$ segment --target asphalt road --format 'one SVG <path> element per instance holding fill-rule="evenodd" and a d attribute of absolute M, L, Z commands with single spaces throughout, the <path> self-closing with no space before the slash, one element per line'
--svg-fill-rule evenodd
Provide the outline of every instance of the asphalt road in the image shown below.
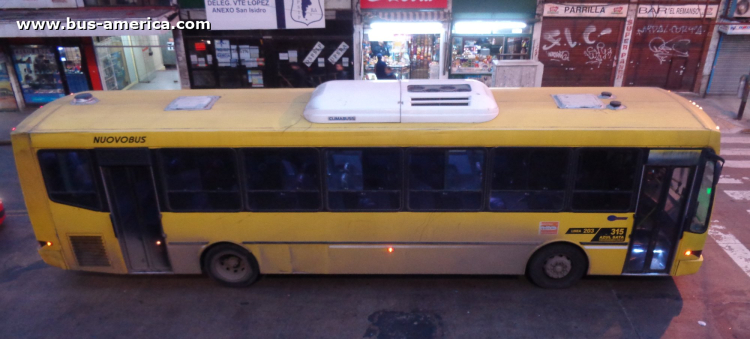
<path fill-rule="evenodd" d="M 698 274 L 673 278 L 652 278 L 600 277 L 585 279 L 572 288 L 564 290 L 545 290 L 537 288 L 520 276 L 267 276 L 248 289 L 223 288 L 202 276 L 123 276 L 64 271 L 43 264 L 36 252 L 37 245 L 23 203 L 10 147 L 0 147 L 0 193 L 8 212 L 6 223 L 0 227 L 0 338 L 111 337 L 312 338 L 687 338 L 750 338 L 750 224 L 750 135 L 726 135 L 722 145 L 727 163 L 716 200 L 711 235 L 704 251 L 705 263 Z"/>

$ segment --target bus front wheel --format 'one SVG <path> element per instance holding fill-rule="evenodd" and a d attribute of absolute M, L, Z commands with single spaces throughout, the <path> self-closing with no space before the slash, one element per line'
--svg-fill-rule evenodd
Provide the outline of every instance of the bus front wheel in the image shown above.
<path fill-rule="evenodd" d="M 223 244 L 210 248 L 204 257 L 203 266 L 208 275 L 213 279 L 226 286 L 233 287 L 243 287 L 251 285 L 258 279 L 259 273 L 259 268 L 256 260 L 253 255 L 243 248 L 235 245 Z"/>
<path fill-rule="evenodd" d="M 537 251 L 530 260 L 527 267 L 527 275 L 530 280 L 539 287 L 556 289 L 567 288 L 573 285 L 585 275 L 587 268 L 587 259 L 584 253 L 579 249 L 573 246 L 565 244 L 554 244 L 545 247 Z"/>

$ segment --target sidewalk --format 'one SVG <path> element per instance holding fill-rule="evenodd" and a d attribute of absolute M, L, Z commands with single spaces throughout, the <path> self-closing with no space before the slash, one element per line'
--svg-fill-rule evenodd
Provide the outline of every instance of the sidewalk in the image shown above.
<path fill-rule="evenodd" d="M 30 106 L 20 112 L 0 112 L 0 146 L 5 146 L 10 145 L 10 135 L 12 128 L 16 126 L 24 119 L 29 115 L 35 111 L 38 107 L 34 106 Z"/>
<path fill-rule="evenodd" d="M 731 95 L 722 96 L 710 95 L 705 98 L 701 98 L 698 94 L 690 93 L 678 93 L 682 96 L 687 99 L 695 102 L 704 109 L 704 110 L 720 128 L 722 134 L 745 133 L 750 133 L 750 104 L 745 109 L 742 121 L 736 120 L 737 114 L 741 101 L 738 97 Z"/>

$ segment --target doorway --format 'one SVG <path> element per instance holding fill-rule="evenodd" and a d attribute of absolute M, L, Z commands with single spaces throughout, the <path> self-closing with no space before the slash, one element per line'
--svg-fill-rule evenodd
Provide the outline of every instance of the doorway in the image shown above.
<path fill-rule="evenodd" d="M 123 249 L 124 257 L 131 273 L 146 272 L 171 272 L 171 267 L 167 253 L 161 222 L 161 216 L 156 193 L 153 174 L 150 166 L 129 164 L 119 165 L 111 161 L 101 168 L 111 212 L 111 218 L 115 232 Z M 100 151 L 98 157 L 106 159 L 117 159 L 117 155 L 125 155 L 124 160 L 130 160 L 127 155 L 114 151 Z"/>
<path fill-rule="evenodd" d="M 695 166 L 677 166 L 645 165 L 639 200 L 634 219 L 634 223 L 628 255 L 623 273 L 668 273 L 673 259 L 683 222 L 684 211 L 690 192 L 690 184 Z"/>

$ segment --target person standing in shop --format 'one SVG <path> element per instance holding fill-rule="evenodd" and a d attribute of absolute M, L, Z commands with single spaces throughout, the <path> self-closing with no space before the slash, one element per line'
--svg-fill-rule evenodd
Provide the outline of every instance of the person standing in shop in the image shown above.
<path fill-rule="evenodd" d="M 386 70 L 387 64 L 383 61 L 383 57 L 382 54 L 377 54 L 377 60 L 378 60 L 375 66 L 375 74 L 377 78 L 377 79 L 382 80 L 387 78 Z"/>

